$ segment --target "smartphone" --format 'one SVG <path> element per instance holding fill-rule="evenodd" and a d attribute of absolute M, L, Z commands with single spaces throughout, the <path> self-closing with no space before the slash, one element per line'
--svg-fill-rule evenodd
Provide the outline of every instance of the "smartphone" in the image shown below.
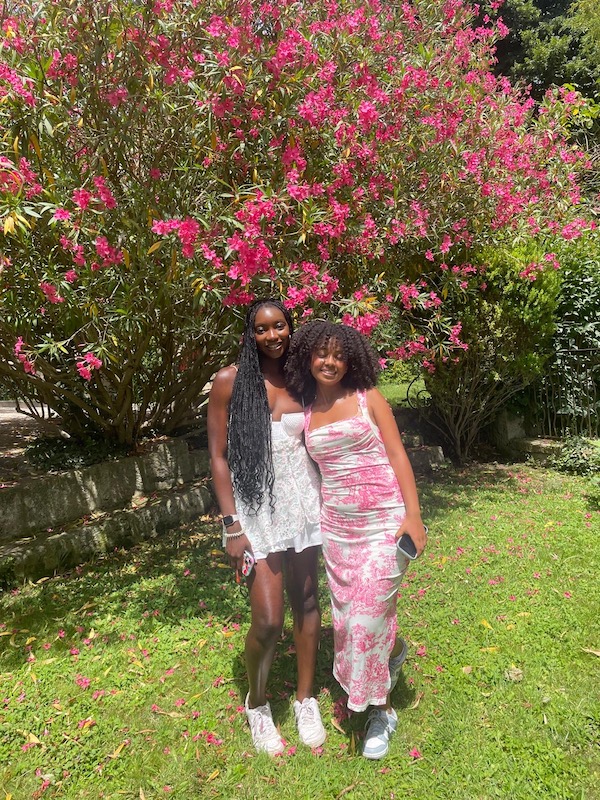
<path fill-rule="evenodd" d="M 254 567 L 255 561 L 253 554 L 246 550 L 245 549 L 243 556 L 243 564 L 241 572 L 244 577 L 248 577 L 252 571 Z"/>
<path fill-rule="evenodd" d="M 417 557 L 417 549 L 412 539 L 408 533 L 404 533 L 397 542 L 397 550 L 409 560 L 415 560 Z"/>

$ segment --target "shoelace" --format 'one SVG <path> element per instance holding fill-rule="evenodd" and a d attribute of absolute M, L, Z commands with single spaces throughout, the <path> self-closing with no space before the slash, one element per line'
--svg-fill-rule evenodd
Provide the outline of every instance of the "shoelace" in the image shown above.
<path fill-rule="evenodd" d="M 388 723 L 387 714 L 384 712 L 376 711 L 369 716 L 368 733 L 369 737 L 378 736 L 385 733 L 388 727 Z"/>
<path fill-rule="evenodd" d="M 252 721 L 251 728 L 255 733 L 263 737 L 266 733 L 270 738 L 273 734 L 273 731 L 267 731 L 268 723 L 268 718 L 264 712 L 253 716 Z"/>
<path fill-rule="evenodd" d="M 315 719 L 315 714 L 312 705 L 308 704 L 301 707 L 299 717 L 304 719 L 305 722 L 307 717 L 310 723 L 314 723 Z"/>

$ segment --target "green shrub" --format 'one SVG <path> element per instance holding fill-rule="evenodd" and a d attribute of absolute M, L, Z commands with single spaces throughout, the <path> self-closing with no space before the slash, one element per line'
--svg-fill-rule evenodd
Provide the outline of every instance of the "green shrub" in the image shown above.
<path fill-rule="evenodd" d="M 104 461 L 127 456 L 130 449 L 113 441 L 96 436 L 87 436 L 79 439 L 47 438 L 39 439 L 26 447 L 25 456 L 30 463 L 37 468 L 49 471 L 56 471 L 74 469 L 92 465 Z"/>
<path fill-rule="evenodd" d="M 552 459 L 551 463 L 554 468 L 562 472 L 580 475 L 594 475 L 600 473 L 600 441 L 587 439 L 583 437 L 575 436 L 565 439 L 560 453 Z"/>
<path fill-rule="evenodd" d="M 455 297 L 456 309 L 462 307 L 462 328 L 459 336 L 465 344 L 464 353 L 457 359 L 438 360 L 432 373 L 425 373 L 425 385 L 432 399 L 428 414 L 429 420 L 445 436 L 454 455 L 459 462 L 468 457 L 481 431 L 512 396 L 540 375 L 550 354 L 550 342 L 554 327 L 554 314 L 560 282 L 557 271 L 548 264 L 531 278 L 524 277 L 531 263 L 539 263 L 540 253 L 535 243 L 517 248 L 483 252 L 480 260 L 488 265 L 485 270 L 485 289 L 478 298 Z"/>

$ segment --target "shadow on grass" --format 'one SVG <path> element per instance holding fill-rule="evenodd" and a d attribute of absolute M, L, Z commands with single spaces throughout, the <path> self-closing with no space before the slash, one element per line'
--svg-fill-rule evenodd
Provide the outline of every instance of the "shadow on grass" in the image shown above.
<path fill-rule="evenodd" d="M 520 477 L 523 464 L 473 464 L 463 468 L 451 467 L 425 477 L 417 475 L 417 482 L 423 515 L 426 522 L 435 522 L 438 517 L 445 517 L 449 508 L 467 510 L 471 508 L 471 492 L 484 490 L 491 500 L 495 497 L 505 497 L 507 490 L 518 490 L 520 483 Z"/>
<path fill-rule="evenodd" d="M 0 600 L 3 609 L 2 618 L 7 630 L 27 631 L 30 637 L 55 639 L 58 629 L 64 629 L 66 641 L 77 627 L 126 618 L 136 619 L 140 636 L 152 634 L 157 627 L 167 625 L 177 628 L 185 619 L 214 617 L 221 625 L 232 619 L 242 623 L 249 619 L 249 611 L 244 587 L 236 585 L 219 549 L 218 526 L 212 522 L 199 521 L 126 551 L 120 551 L 81 566 L 69 573 L 4 593 Z M 0 641 L 0 654 L 4 649 L 3 662 L 6 667 L 22 663 L 22 653 L 10 646 L 5 635 Z M 107 643 L 120 634 L 107 634 Z"/>
<path fill-rule="evenodd" d="M 153 635 L 167 625 L 175 630 L 188 620 L 198 619 L 203 624 L 209 619 L 221 627 L 233 622 L 245 626 L 251 620 L 246 587 L 235 583 L 221 551 L 220 528 L 213 520 L 203 519 L 127 551 L 120 551 L 77 568 L 69 573 L 0 595 L 1 618 L 7 631 L 26 632 L 21 638 L 34 637 L 39 641 L 54 641 L 60 629 L 64 630 L 65 650 L 79 627 L 101 626 L 106 644 L 119 637 L 118 625 L 111 631 L 113 620 L 134 620 L 140 637 Z M 492 496 L 502 496 L 517 486 L 519 468 L 490 465 L 449 471 L 419 482 L 425 519 L 432 523 L 447 514 L 449 507 L 469 509 L 472 491 L 484 489 Z M 291 633 L 288 626 L 278 647 L 270 683 L 275 705 L 293 692 L 296 678 L 296 661 Z M 341 696 L 331 671 L 333 645 L 330 631 L 324 626 L 317 666 L 317 686 L 327 688 L 335 702 Z M 23 664 L 23 650 L 6 636 L 0 637 L 0 652 L 4 669 L 10 670 Z M 246 683 L 243 653 L 232 654 L 234 678 L 240 689 L 240 696 L 245 696 Z M 328 621 L 328 597 L 323 568 L 320 572 L 320 594 L 325 626 Z M 397 696 L 402 703 L 411 699 L 400 692 Z"/>
<path fill-rule="evenodd" d="M 353 744 L 362 739 L 368 711 L 348 713 L 346 707 L 346 695 L 333 676 L 332 670 L 333 658 L 333 632 L 331 626 L 324 624 L 321 631 L 320 644 L 317 660 L 314 691 L 316 696 L 323 692 L 329 695 L 336 715 L 336 729 L 346 734 L 350 751 Z M 292 630 L 285 628 L 277 648 L 267 686 L 267 696 L 270 702 L 276 724 L 285 725 L 290 717 L 293 717 L 297 669 Z M 414 704 L 416 696 L 415 690 L 408 685 L 402 672 L 392 695 L 393 706 L 399 712 L 407 709 Z M 243 652 L 239 651 L 234 658 L 233 667 L 234 682 L 241 698 L 245 697 L 247 690 L 247 679 Z M 324 718 L 324 723 L 328 728 L 328 720 Z"/>

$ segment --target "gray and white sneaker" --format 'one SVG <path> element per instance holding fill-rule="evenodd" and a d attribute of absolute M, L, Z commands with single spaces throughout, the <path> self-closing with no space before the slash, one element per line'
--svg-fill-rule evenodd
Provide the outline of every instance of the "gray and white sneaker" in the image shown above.
<path fill-rule="evenodd" d="M 402 668 L 408 654 L 408 646 L 406 641 L 402 638 L 402 648 L 399 654 L 389 660 L 389 665 L 390 679 L 391 683 L 389 692 L 391 693 L 397 684 Z"/>
<path fill-rule="evenodd" d="M 326 733 L 321 718 L 317 700 L 313 697 L 309 698 L 305 698 L 301 703 L 297 699 L 294 703 L 294 710 L 299 736 L 303 744 L 309 747 L 318 747 L 323 744 L 326 738 Z"/>
<path fill-rule="evenodd" d="M 273 721 L 270 705 L 268 702 L 255 708 L 249 708 L 248 704 L 249 694 L 247 694 L 245 702 L 245 706 L 246 714 L 251 731 L 253 743 L 258 752 L 265 752 L 273 756 L 283 752 L 285 745 Z"/>
<path fill-rule="evenodd" d="M 383 758 L 388 752 L 389 748 L 389 741 L 397 726 L 397 714 L 393 708 L 389 713 L 385 709 L 377 708 L 373 708 L 368 717 L 365 737 L 362 754 L 365 758 L 376 760 Z"/>

